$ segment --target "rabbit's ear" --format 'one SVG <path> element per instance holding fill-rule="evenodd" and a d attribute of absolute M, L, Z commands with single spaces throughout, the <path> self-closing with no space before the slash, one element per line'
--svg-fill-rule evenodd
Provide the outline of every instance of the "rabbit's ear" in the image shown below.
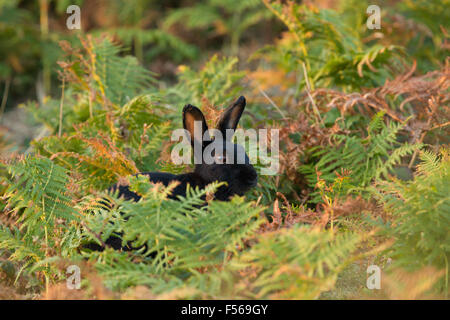
<path fill-rule="evenodd" d="M 231 129 L 235 130 L 242 114 L 246 105 L 246 101 L 245 97 L 241 96 L 231 105 L 224 111 L 220 117 L 217 127 L 221 132 L 224 138 L 226 137 L 226 129 Z"/>
<path fill-rule="evenodd" d="M 184 129 L 189 132 L 192 146 L 196 143 L 198 143 L 203 147 L 204 143 L 203 137 L 206 141 L 210 140 L 209 134 L 207 133 L 208 129 L 206 121 L 203 114 L 200 109 L 192 105 L 188 104 L 183 109 L 183 123 Z"/>

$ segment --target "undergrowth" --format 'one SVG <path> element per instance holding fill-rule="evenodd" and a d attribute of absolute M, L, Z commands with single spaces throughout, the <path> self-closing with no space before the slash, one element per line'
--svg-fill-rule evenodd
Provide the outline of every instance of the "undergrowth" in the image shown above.
<path fill-rule="evenodd" d="M 344 5 L 334 9 L 320 9 L 310 5 L 267 1 L 238 1 L 233 10 L 214 0 L 169 13 L 161 31 L 142 34 L 134 29 L 115 30 L 121 43 L 106 35 L 80 35 L 77 41 L 59 43 L 64 54 L 58 65 L 61 98 L 47 97 L 38 104 L 30 101 L 22 106 L 46 130 L 33 140 L 25 154 L 7 153 L 10 147 L 0 130 L 0 149 L 5 151 L 0 164 L 0 290 L 15 298 L 89 298 L 236 299 L 401 298 L 448 297 L 450 201 L 448 132 L 450 65 L 439 44 L 447 38 L 437 33 L 425 50 L 410 49 L 416 38 L 408 33 L 400 44 L 392 33 L 380 40 L 368 36 L 363 17 L 353 14 L 360 5 Z M 200 106 L 212 124 L 221 110 L 243 91 L 249 103 L 241 121 L 243 128 L 280 128 L 280 171 L 274 176 L 260 176 L 258 186 L 243 197 L 235 197 L 226 203 L 209 198 L 221 184 L 213 183 L 203 190 L 189 189 L 185 198 L 175 200 L 167 198 L 175 184 L 165 187 L 131 175 L 144 171 L 183 172 L 191 168 L 170 163 L 171 131 L 181 127 L 180 112 L 187 102 Z M 268 19 L 277 19 L 287 28 L 275 44 L 256 51 L 247 62 L 236 57 L 214 55 L 201 67 L 178 65 L 176 83 L 165 83 L 142 65 L 142 43 L 158 43 L 153 56 L 165 48 L 178 48 L 176 61 L 196 55 L 196 49 L 167 33 L 183 20 L 187 29 L 208 33 L 223 32 L 229 39 L 231 53 L 237 54 L 244 30 Z M 365 288 L 366 268 L 374 263 L 382 268 L 382 290 L 374 292 Z M 107 189 L 116 182 L 126 183 L 143 198 L 137 202 L 125 201 Z M 65 285 L 69 264 L 81 267 L 82 290 L 69 290 Z M 424 27 L 431 22 L 420 15 L 425 2 L 413 0 L 401 8 Z M 110 236 L 118 237 L 135 249 L 130 251 L 113 250 L 106 241 Z M 222 9 L 238 16 L 239 25 L 229 24 L 227 19 L 216 21 Z M 135 58 L 122 46 L 132 43 L 137 52 Z M 90 242 L 104 248 L 100 252 L 89 249 Z M 436 56 L 431 65 L 422 56 Z M 131 27 L 140 24 L 128 17 Z"/>

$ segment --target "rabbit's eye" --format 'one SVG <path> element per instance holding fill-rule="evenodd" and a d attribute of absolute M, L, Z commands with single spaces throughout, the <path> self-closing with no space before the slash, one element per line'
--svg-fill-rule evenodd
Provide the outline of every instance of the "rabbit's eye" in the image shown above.
<path fill-rule="evenodd" d="M 225 151 L 224 154 L 219 154 L 215 155 L 215 162 L 218 164 L 225 164 L 230 163 L 230 158 L 229 156 Z"/>
<path fill-rule="evenodd" d="M 215 158 L 216 162 L 221 164 L 225 162 L 226 158 L 225 156 L 221 155 L 216 155 Z"/>

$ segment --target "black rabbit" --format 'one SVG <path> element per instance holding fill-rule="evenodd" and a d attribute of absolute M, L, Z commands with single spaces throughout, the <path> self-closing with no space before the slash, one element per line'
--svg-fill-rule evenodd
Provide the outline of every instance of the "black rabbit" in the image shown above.
<path fill-rule="evenodd" d="M 195 144 L 202 153 L 208 145 L 214 141 L 223 147 L 223 152 L 214 156 L 213 163 L 207 164 L 201 155 L 197 155 L 198 162 L 193 172 L 177 175 L 161 172 L 144 172 L 137 175 L 148 175 L 150 182 L 160 182 L 167 186 L 170 182 L 179 181 L 180 183 L 173 191 L 169 198 L 178 200 L 177 196 L 185 196 L 187 186 L 203 188 L 213 181 L 226 182 L 226 185 L 219 187 L 213 197 L 218 200 L 227 201 L 234 195 L 242 195 L 257 184 L 257 174 L 242 146 L 231 143 L 231 137 L 225 135 L 227 129 L 235 130 L 246 104 L 246 99 L 242 96 L 223 112 L 218 123 L 218 129 L 222 134 L 222 139 L 215 137 L 211 141 L 205 119 L 201 111 L 196 106 L 186 105 L 183 109 L 183 127 L 190 133 L 191 143 L 195 150 Z M 118 196 L 130 200 L 139 201 L 140 196 L 132 191 L 126 186 L 118 184 L 109 189 L 114 192 L 118 192 Z M 119 237 L 112 235 L 104 242 L 109 246 L 117 250 L 121 249 L 125 251 L 135 250 L 140 248 L 133 248 L 130 243 L 124 245 Z M 201 135 L 209 139 L 197 140 L 194 134 L 195 120 L 201 122 Z M 93 243 L 88 243 L 84 248 L 101 251 L 105 248 Z"/>
<path fill-rule="evenodd" d="M 245 98 L 241 96 L 221 114 L 217 128 L 222 134 L 222 139 L 215 137 L 211 140 L 208 133 L 208 128 L 203 114 L 199 108 L 189 104 L 183 108 L 183 126 L 190 134 L 192 147 L 198 146 L 202 153 L 208 145 L 214 141 L 223 147 L 223 153 L 215 156 L 213 152 L 214 159 L 212 164 L 208 164 L 204 161 L 203 156 L 197 157 L 198 161 L 193 172 L 177 175 L 161 172 L 144 172 L 139 174 L 148 176 L 150 181 L 155 183 L 160 182 L 167 186 L 170 182 L 179 181 L 180 183 L 173 191 L 170 198 L 177 199 L 178 195 L 185 196 L 187 186 L 203 188 L 210 183 L 215 181 L 226 182 L 226 185 L 220 187 L 213 196 L 218 200 L 227 201 L 234 195 L 242 195 L 257 184 L 257 174 L 248 157 L 245 153 L 245 149 L 240 145 L 235 144 L 230 141 L 231 137 L 226 137 L 226 130 L 229 129 L 235 130 L 246 104 Z M 118 191 L 118 197 L 123 196 L 125 199 L 138 201 L 140 196 L 129 190 L 128 186 L 114 185 L 112 191 Z M 208 137 L 200 142 L 194 134 L 194 125 L 197 120 L 201 125 L 201 131 L 202 137 Z"/>

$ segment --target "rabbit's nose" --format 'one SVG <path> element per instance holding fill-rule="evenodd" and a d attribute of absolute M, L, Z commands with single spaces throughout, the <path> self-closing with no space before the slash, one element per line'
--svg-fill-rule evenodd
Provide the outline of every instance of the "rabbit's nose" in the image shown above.
<path fill-rule="evenodd" d="M 257 179 L 255 178 L 256 179 L 249 180 L 248 183 L 250 187 L 255 187 L 257 184 Z"/>
<path fill-rule="evenodd" d="M 257 174 L 255 172 L 251 171 L 252 172 L 247 173 L 245 181 L 245 183 L 251 187 L 252 187 L 256 186 L 257 182 Z"/>

